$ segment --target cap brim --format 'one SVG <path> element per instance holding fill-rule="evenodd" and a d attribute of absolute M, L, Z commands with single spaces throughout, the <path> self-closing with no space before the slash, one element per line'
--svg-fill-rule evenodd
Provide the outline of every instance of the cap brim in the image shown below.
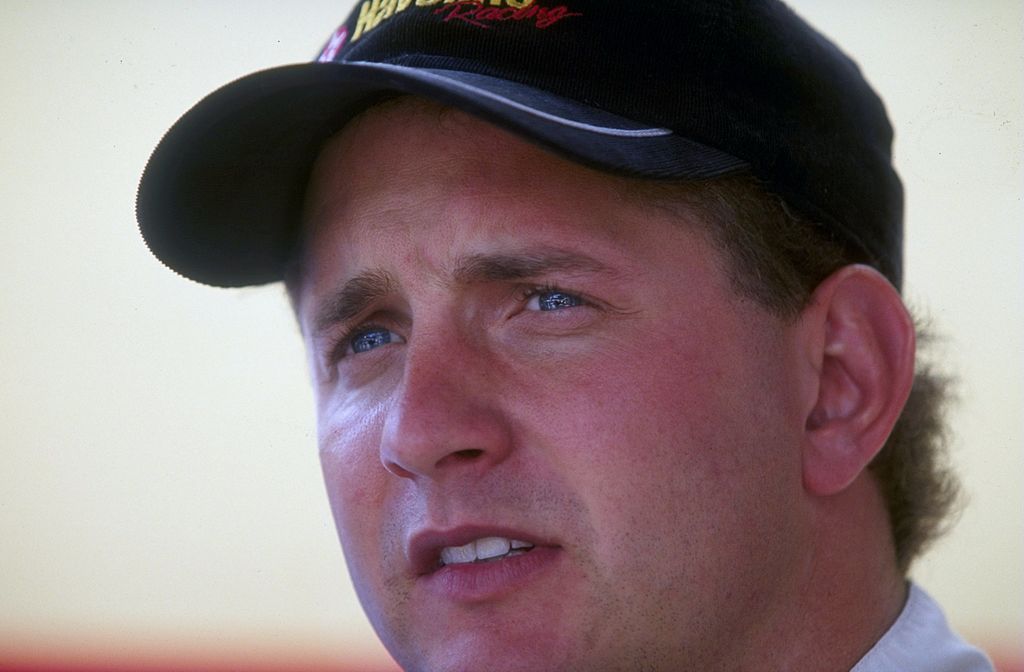
<path fill-rule="evenodd" d="M 458 107 L 580 163 L 616 173 L 654 178 L 708 178 L 747 169 L 746 162 L 663 129 L 651 127 L 514 82 L 461 71 L 404 67 L 392 64 L 348 62 L 290 65 L 252 74 L 219 89 L 195 105 L 165 135 L 150 158 L 141 180 L 136 207 L 140 231 L 153 253 L 173 271 L 204 284 L 233 287 L 280 281 L 298 231 L 304 194 L 311 167 L 324 141 L 365 108 L 395 94 L 413 94 Z"/>

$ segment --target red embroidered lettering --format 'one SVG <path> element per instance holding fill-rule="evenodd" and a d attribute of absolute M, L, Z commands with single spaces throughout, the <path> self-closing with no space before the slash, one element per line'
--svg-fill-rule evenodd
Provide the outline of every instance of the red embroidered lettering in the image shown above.
<path fill-rule="evenodd" d="M 538 14 L 536 25 L 538 29 L 545 29 L 569 16 L 580 16 L 581 13 L 570 12 L 566 6 L 562 5 L 552 8 L 540 8 Z"/>
<path fill-rule="evenodd" d="M 491 27 L 486 24 L 478 21 L 474 18 L 477 11 L 480 7 L 474 2 L 457 2 L 450 5 L 443 6 L 433 11 L 436 14 L 447 14 L 444 18 L 444 22 L 458 20 L 485 29 Z"/>
<path fill-rule="evenodd" d="M 446 4 L 433 12 L 444 16 L 444 22 L 459 21 L 485 29 L 489 28 L 496 22 L 514 21 L 519 22 L 535 18 L 534 26 L 539 29 L 545 29 L 569 17 L 582 16 L 582 12 L 572 12 L 565 4 L 552 7 L 542 7 L 534 3 L 534 1 L 514 3 L 508 0 L 509 7 L 485 7 L 482 0 L 457 0 L 450 4 Z"/>
<path fill-rule="evenodd" d="M 513 10 L 506 8 L 486 8 L 478 10 L 476 17 L 479 21 L 502 21 L 510 19 L 510 14 Z"/>
<path fill-rule="evenodd" d="M 519 20 L 524 20 L 533 17 L 537 13 L 538 7 L 535 5 L 530 5 L 517 10 L 513 18 L 518 21 Z"/>

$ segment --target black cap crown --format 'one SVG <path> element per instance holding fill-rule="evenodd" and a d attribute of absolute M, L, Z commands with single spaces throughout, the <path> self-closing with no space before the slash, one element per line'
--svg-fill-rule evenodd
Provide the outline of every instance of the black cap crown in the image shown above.
<path fill-rule="evenodd" d="M 155 150 L 139 187 L 138 214 L 141 230 L 154 253 L 172 269 L 208 285 L 237 286 L 279 280 L 297 234 L 302 198 L 311 165 L 323 141 L 368 105 L 397 93 L 418 94 L 465 110 L 580 162 L 606 171 L 656 179 L 698 179 L 749 171 L 850 250 L 854 258 L 877 267 L 898 287 L 901 281 L 902 187 L 891 165 L 892 131 L 881 103 L 852 61 L 781 3 L 773 0 L 363 0 L 344 24 L 333 32 L 315 63 L 276 68 L 247 76 L 211 94 L 182 117 Z"/>

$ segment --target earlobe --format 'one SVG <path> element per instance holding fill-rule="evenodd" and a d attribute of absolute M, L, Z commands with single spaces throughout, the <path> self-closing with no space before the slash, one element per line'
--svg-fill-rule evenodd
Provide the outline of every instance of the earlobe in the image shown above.
<path fill-rule="evenodd" d="M 836 494 L 850 485 L 863 471 L 883 446 L 904 406 L 913 381 L 915 344 L 913 323 L 897 291 L 882 275 L 870 267 L 854 265 L 842 268 L 820 284 L 801 318 L 801 327 L 806 337 L 806 352 L 813 360 L 813 366 L 808 368 L 817 392 L 812 407 L 807 411 L 802 452 L 804 485 L 808 492 L 821 496 Z"/>

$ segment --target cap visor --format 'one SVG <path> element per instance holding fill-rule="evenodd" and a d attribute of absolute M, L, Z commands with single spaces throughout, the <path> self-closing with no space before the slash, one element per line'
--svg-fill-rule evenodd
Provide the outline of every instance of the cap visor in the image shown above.
<path fill-rule="evenodd" d="M 673 134 L 669 129 L 651 127 L 542 91 L 502 79 L 454 70 L 414 68 L 389 63 L 305 63 L 263 71 L 244 77 L 212 93 L 187 112 L 165 135 L 150 158 L 141 180 L 137 201 L 137 217 L 143 237 L 154 254 L 173 271 L 204 284 L 229 287 L 269 283 L 281 279 L 300 224 L 302 203 L 310 170 L 322 144 L 351 118 L 374 103 L 397 94 L 417 95 L 462 109 L 583 164 L 610 172 L 655 178 L 707 178 L 743 170 L 748 164 L 727 154 Z"/>

